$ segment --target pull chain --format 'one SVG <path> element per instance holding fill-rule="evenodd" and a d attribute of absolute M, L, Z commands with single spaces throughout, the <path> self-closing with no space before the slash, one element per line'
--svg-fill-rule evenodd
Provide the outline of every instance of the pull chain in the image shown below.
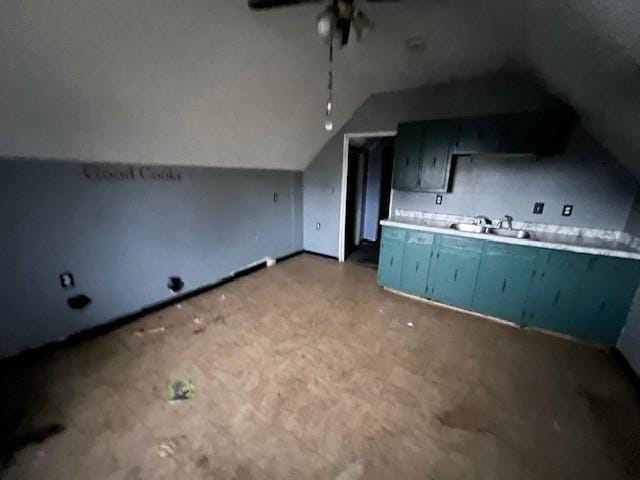
<path fill-rule="evenodd" d="M 331 115 L 333 107 L 332 103 L 333 89 L 333 39 L 330 39 L 329 44 L 329 62 L 328 85 L 328 98 L 326 106 L 326 114 L 325 129 L 328 131 L 332 131 L 333 127 L 333 124 L 331 119 Z"/>

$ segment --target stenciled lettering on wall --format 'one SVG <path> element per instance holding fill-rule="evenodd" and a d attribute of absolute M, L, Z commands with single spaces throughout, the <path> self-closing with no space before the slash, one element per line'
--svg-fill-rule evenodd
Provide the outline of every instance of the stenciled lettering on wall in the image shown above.
<path fill-rule="evenodd" d="M 160 166 L 141 166 L 119 165 L 89 164 L 85 164 L 82 168 L 83 174 L 86 178 L 93 181 L 116 182 L 132 182 L 139 181 L 162 182 L 182 182 L 182 175 L 176 168 Z"/>

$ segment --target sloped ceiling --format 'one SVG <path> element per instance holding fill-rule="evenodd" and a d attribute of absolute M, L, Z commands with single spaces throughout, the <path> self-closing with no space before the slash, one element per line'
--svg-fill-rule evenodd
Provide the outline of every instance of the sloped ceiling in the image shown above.
<path fill-rule="evenodd" d="M 244 0 L 112 0 L 56 1 L 25 0 L 0 2 L 0 155 L 122 162 L 303 169 L 331 135 L 323 130 L 323 109 L 326 96 L 328 49 L 316 37 L 314 22 L 321 6 L 311 5 L 257 12 L 249 11 Z M 367 5 L 367 12 L 376 22 L 377 30 L 360 45 L 354 42 L 335 55 L 335 129 L 372 93 L 416 87 L 508 69 L 526 71 L 577 107 L 595 134 L 637 174 L 640 170 L 632 161 L 640 151 L 640 141 L 634 131 L 640 117 L 639 31 L 632 21 L 640 16 L 634 1 L 553 0 L 429 0 Z M 405 46 L 405 39 L 421 35 L 427 44 L 424 52 L 412 53 Z"/>

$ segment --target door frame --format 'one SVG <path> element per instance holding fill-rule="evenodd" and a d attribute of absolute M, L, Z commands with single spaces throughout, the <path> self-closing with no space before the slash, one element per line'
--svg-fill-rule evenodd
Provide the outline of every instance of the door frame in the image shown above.
<path fill-rule="evenodd" d="M 350 133 L 345 133 L 343 139 L 342 168 L 341 190 L 340 211 L 339 236 L 339 245 L 338 258 L 339 262 L 345 262 L 345 257 L 346 213 L 347 189 L 349 140 L 352 138 L 390 137 L 394 137 L 398 134 L 396 130 L 391 130 L 387 131 Z M 393 200 L 393 190 L 392 188 L 390 202 Z"/>

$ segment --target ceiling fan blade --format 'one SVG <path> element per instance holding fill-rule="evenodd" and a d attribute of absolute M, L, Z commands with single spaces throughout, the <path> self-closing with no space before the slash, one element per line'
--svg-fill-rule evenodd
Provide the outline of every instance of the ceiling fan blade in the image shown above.
<path fill-rule="evenodd" d="M 290 6 L 294 5 L 310 3 L 322 3 L 323 0 L 248 0 L 248 4 L 251 9 L 260 10 L 273 8 L 278 7 Z"/>

